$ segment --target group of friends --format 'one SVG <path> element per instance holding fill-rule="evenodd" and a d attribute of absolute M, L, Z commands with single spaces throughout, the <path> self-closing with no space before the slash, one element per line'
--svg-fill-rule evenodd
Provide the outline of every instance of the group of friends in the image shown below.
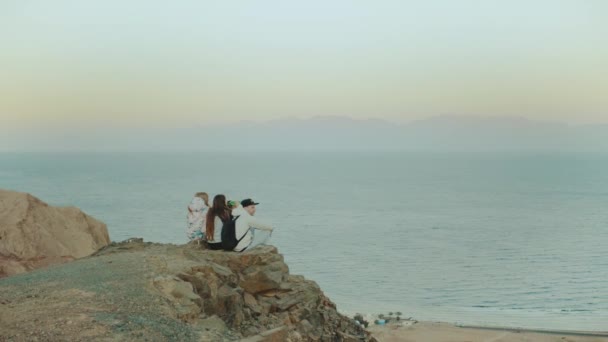
<path fill-rule="evenodd" d="M 272 226 L 259 220 L 254 217 L 258 203 L 249 198 L 239 201 L 227 200 L 225 195 L 219 194 L 214 197 L 211 206 L 209 202 L 209 195 L 204 192 L 198 192 L 188 206 L 188 225 L 186 231 L 187 236 L 190 241 L 203 241 L 211 250 L 226 250 L 226 241 L 222 242 L 222 235 L 226 238 L 226 232 L 222 233 L 223 230 L 233 229 L 236 246 L 228 245 L 231 251 L 242 252 L 268 242 L 273 230 Z M 257 239 L 255 230 L 267 232 L 269 234 L 261 234 Z"/>

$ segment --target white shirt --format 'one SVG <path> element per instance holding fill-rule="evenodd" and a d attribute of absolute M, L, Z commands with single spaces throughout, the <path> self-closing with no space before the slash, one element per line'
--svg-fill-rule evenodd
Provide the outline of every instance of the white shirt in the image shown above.
<path fill-rule="evenodd" d="M 219 216 L 216 216 L 214 220 L 214 228 L 213 241 L 209 241 L 207 242 L 216 243 L 221 243 L 221 235 L 222 231 L 223 223 Z"/>
<path fill-rule="evenodd" d="M 252 235 L 251 229 L 257 229 L 271 231 L 274 229 L 268 224 L 264 223 L 260 221 L 256 218 L 250 215 L 246 210 L 241 207 L 236 207 L 232 212 L 233 217 L 239 216 L 235 223 L 235 234 L 237 240 L 241 239 L 233 251 L 239 252 L 243 250 L 251 244 L 252 240 Z"/>

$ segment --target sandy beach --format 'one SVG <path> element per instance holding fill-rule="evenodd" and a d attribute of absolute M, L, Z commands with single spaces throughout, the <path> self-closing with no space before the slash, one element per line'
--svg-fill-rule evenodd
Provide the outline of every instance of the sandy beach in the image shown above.
<path fill-rule="evenodd" d="M 414 323 L 405 321 L 398 324 L 391 324 L 384 326 L 370 325 L 368 329 L 376 339 L 381 342 L 482 342 L 522 342 L 526 341 L 543 342 L 593 342 L 608 341 L 608 332 L 571 332 L 549 331 L 539 331 L 519 329 L 495 328 L 469 327 L 462 327 L 447 323 L 433 322 L 420 322 Z"/>

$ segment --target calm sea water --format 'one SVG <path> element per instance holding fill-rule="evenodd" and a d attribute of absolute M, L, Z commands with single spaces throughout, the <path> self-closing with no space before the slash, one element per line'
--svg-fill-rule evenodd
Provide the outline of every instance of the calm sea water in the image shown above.
<path fill-rule="evenodd" d="M 257 215 L 277 226 L 272 241 L 285 256 L 292 272 L 317 281 L 329 297 L 345 312 L 384 313 L 395 310 L 422 320 L 435 320 L 466 324 L 578 330 L 608 330 L 608 155 L 352 153 L 271 153 L 233 154 L 205 153 L 157 154 L 153 153 L 0 154 L 0 188 L 29 192 L 55 206 L 76 206 L 107 224 L 112 240 L 119 241 L 131 237 L 143 237 L 146 241 L 184 243 L 186 207 L 194 192 L 224 193 L 235 199 L 251 197 L 260 202 Z"/>

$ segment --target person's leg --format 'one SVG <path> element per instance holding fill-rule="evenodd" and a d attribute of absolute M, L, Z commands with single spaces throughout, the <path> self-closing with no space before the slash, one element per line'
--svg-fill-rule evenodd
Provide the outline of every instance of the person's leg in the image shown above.
<path fill-rule="evenodd" d="M 267 231 L 263 231 L 262 238 L 262 240 L 260 244 L 264 244 L 264 245 L 268 243 L 270 239 L 272 232 Z"/>
<path fill-rule="evenodd" d="M 256 230 L 256 232 L 254 236 L 255 237 L 247 248 L 249 250 L 257 246 L 267 244 L 270 239 L 271 233 L 271 232 L 259 230 Z"/>

